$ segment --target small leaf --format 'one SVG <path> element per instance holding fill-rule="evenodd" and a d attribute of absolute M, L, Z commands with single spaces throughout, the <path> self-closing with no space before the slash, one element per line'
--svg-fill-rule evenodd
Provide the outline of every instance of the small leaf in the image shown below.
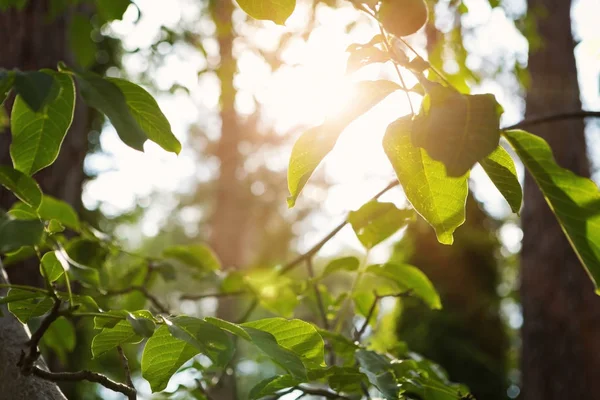
<path fill-rule="evenodd" d="M 106 327 L 92 339 L 91 350 L 94 359 L 124 344 L 133 343 L 138 343 L 142 341 L 143 337 L 137 334 L 130 323 L 125 320 L 121 320 L 112 327 Z"/>
<path fill-rule="evenodd" d="M 252 17 L 258 20 L 269 20 L 275 22 L 276 24 L 283 25 L 288 18 L 294 11 L 296 4 L 296 0 L 236 0 L 242 10 Z"/>
<path fill-rule="evenodd" d="M 28 323 L 31 318 L 42 316 L 49 312 L 52 308 L 54 303 L 51 298 L 47 297 L 44 293 L 36 292 L 37 296 L 15 301 L 10 301 L 8 304 L 8 310 L 21 322 L 25 324 Z M 27 296 L 30 292 L 23 293 L 24 291 L 17 289 L 11 289 L 9 292 L 7 297 L 22 295 L 23 296 Z"/>
<path fill-rule="evenodd" d="M 478 95 L 464 95 L 454 90 L 433 82 L 427 82 L 425 86 L 426 93 L 421 111 L 414 121 L 412 139 L 415 146 L 424 148 L 433 159 L 444 163 L 448 176 L 457 177 L 465 175 L 475 163 L 487 156 L 497 148 L 500 139 L 498 104 L 494 96 L 490 94 Z"/>
<path fill-rule="evenodd" d="M 67 362 L 67 353 L 71 353 L 74 349 L 76 344 L 76 336 L 75 329 L 72 323 L 64 317 L 61 316 L 53 322 L 43 336 L 42 339 L 43 344 L 53 350 L 63 362 Z"/>
<path fill-rule="evenodd" d="M 426 275 L 417 268 L 409 265 L 403 265 L 387 263 L 379 265 L 372 265 L 367 268 L 367 273 L 373 274 L 387 278 L 395 282 L 400 290 L 412 290 L 414 295 L 423 299 L 428 306 L 433 309 L 442 309 L 441 301 L 439 296 L 433 285 Z"/>
<path fill-rule="evenodd" d="M 32 111 L 35 113 L 40 111 L 51 97 L 51 90 L 54 82 L 53 75 L 41 71 L 23 72 L 17 71 L 15 74 L 14 87 L 16 92 L 28 107 Z"/>
<path fill-rule="evenodd" d="M 389 125 L 383 141 L 383 147 L 395 171 L 408 199 L 414 208 L 435 230 L 440 243 L 453 244 L 453 233 L 457 227 L 463 224 L 465 220 L 465 206 L 468 193 L 467 175 L 459 178 L 448 177 L 443 164 L 430 158 L 424 150 L 413 146 L 411 141 L 412 121 L 409 117 L 403 117 Z"/>
<path fill-rule="evenodd" d="M 331 261 L 327 265 L 323 271 L 321 278 L 324 278 L 336 272 L 341 271 L 354 271 L 358 270 L 360 264 L 359 260 L 355 257 L 345 257 L 339 258 Z"/>
<path fill-rule="evenodd" d="M 127 320 L 132 327 L 135 333 L 140 336 L 148 338 L 152 336 L 154 332 L 155 328 L 155 324 L 152 319 L 147 318 L 147 314 L 141 315 L 135 315 L 131 313 L 127 313 Z"/>
<path fill-rule="evenodd" d="M 500 144 L 490 155 L 480 161 L 480 164 L 496 187 L 507 201 L 514 213 L 519 213 L 521 207 L 523 194 L 521 186 L 519 182 L 513 159 Z"/>
<path fill-rule="evenodd" d="M 359 210 L 350 212 L 348 217 L 348 221 L 351 225 L 357 237 L 364 246 L 369 249 L 380 243 L 392 235 L 414 218 L 414 211 L 405 209 L 403 210 L 399 209 L 392 203 L 385 203 L 374 200 L 363 205 Z"/>
<path fill-rule="evenodd" d="M 384 80 L 364 81 L 356 84 L 354 97 L 356 101 L 340 116 L 327 121 L 322 125 L 308 130 L 299 137 L 293 147 L 288 169 L 288 187 L 290 194 L 288 198 L 288 206 L 293 207 L 297 198 L 312 174 L 324 158 L 334 147 L 340 134 L 350 123 L 366 112 L 389 95 L 400 88 L 396 83 Z"/>
<path fill-rule="evenodd" d="M 86 68 L 90 66 L 95 62 L 96 58 L 97 45 L 92 38 L 93 26 L 90 20 L 89 16 L 85 16 L 81 14 L 73 14 L 69 20 L 70 24 L 69 29 L 69 37 L 70 47 L 79 66 Z"/>
<path fill-rule="evenodd" d="M 44 195 L 40 206 L 38 210 L 38 213 L 41 218 L 48 221 L 50 220 L 54 220 L 59 222 L 65 226 L 74 230 L 79 230 L 80 224 L 79 218 L 77 214 L 69 204 L 48 195 Z"/>
<path fill-rule="evenodd" d="M 36 210 L 42 201 L 42 192 L 36 181 L 23 173 L 8 166 L 0 166 L 0 184 L 15 194 L 16 197 Z"/>
<path fill-rule="evenodd" d="M 75 99 L 75 91 L 73 81 L 69 75 L 58 72 L 51 72 L 43 73 L 38 73 L 49 78 L 51 82 L 55 82 L 57 94 L 35 112 L 28 106 L 25 98 L 21 95 L 17 97 L 13 106 L 11 117 L 11 124 L 12 142 L 10 146 L 10 153 L 15 169 L 19 170 L 26 174 L 30 175 L 52 164 L 58 156 L 63 141 L 72 122 L 73 118 Z"/>
<path fill-rule="evenodd" d="M 325 366 L 324 357 L 324 344 L 323 340 L 313 325 L 304 321 L 297 319 L 288 320 L 284 318 L 268 318 L 242 324 L 244 328 L 252 328 L 267 332 L 274 336 L 278 344 L 283 347 L 291 350 L 299 356 L 308 368 L 316 368 Z"/>
<path fill-rule="evenodd" d="M 146 135 L 150 140 L 161 146 L 164 150 L 178 154 L 181 150 L 181 144 L 172 132 L 171 127 L 169 122 L 162 112 L 154 98 L 145 90 L 141 87 L 131 82 L 122 79 L 114 78 L 108 78 L 106 79 L 116 85 L 121 91 L 125 97 L 130 112 Z"/>
<path fill-rule="evenodd" d="M 187 361 L 199 353 L 198 349 L 182 340 L 173 337 L 166 325 L 161 325 L 155 332 L 153 336 L 149 338 L 144 348 L 142 356 L 141 365 L 142 376 L 149 382 L 153 392 L 159 392 L 165 389 L 172 375 Z"/>
<path fill-rule="evenodd" d="M 597 288 L 600 283 L 600 192 L 596 184 L 589 179 L 579 176 L 572 172 L 557 165 L 553 156 L 551 148 L 545 140 L 537 136 L 521 130 L 512 130 L 503 132 L 506 138 L 537 183 L 550 207 L 556 216 L 561 227 L 579 259 Z"/>
<path fill-rule="evenodd" d="M 52 251 L 44 254 L 41 259 L 40 269 L 43 276 L 45 276 L 50 283 L 57 281 L 64 273 L 68 268 L 68 264 L 66 264 L 62 258 L 57 257 L 56 252 Z"/>
<path fill-rule="evenodd" d="M 179 316 L 174 318 L 166 319 L 167 326 L 171 335 L 195 347 L 201 353 L 207 356 L 218 366 L 223 367 L 227 365 L 233 356 L 234 352 L 234 344 L 230 337 L 225 334 L 225 332 L 216 326 L 200 319 L 186 316 Z"/>
<path fill-rule="evenodd" d="M 364 350 L 358 350 L 355 356 L 360 366 L 360 371 L 366 375 L 370 383 L 378 389 L 383 394 L 386 399 L 393 400 L 397 400 L 399 397 L 399 389 L 394 375 L 392 366 L 389 360 L 383 356 L 372 351 Z"/>
<path fill-rule="evenodd" d="M 143 145 L 147 139 L 147 135 L 140 126 L 131 112 L 124 95 L 116 84 L 110 81 L 90 72 L 83 72 L 76 75 L 76 79 L 80 88 L 82 96 L 86 103 L 108 117 L 123 142 L 130 147 L 136 150 L 143 151 Z"/>
<path fill-rule="evenodd" d="M 250 391 L 249 395 L 250 399 L 260 399 L 266 396 L 272 395 L 281 390 L 284 389 L 296 386 L 302 382 L 290 375 L 282 375 L 268 378 L 260 382 L 253 387 Z"/>
<path fill-rule="evenodd" d="M 4 218 L 0 218 L 0 253 L 7 253 L 18 249 L 23 246 L 34 246 L 39 244 L 42 239 L 44 226 L 42 222 L 38 220 L 17 220 L 7 216 L 2 217 Z"/>
<path fill-rule="evenodd" d="M 222 267 L 216 255 L 208 246 L 202 245 L 178 245 L 167 248 L 163 252 L 163 257 L 175 259 L 185 264 L 202 272 L 208 272 L 218 270 Z"/>

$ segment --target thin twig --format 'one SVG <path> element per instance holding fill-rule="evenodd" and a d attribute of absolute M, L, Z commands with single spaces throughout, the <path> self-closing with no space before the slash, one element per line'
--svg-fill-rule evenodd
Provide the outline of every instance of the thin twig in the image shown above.
<path fill-rule="evenodd" d="M 109 296 L 117 296 L 131 293 L 135 291 L 141 292 L 154 306 L 160 313 L 166 314 L 170 313 L 168 308 L 160 302 L 160 300 L 150 293 L 145 287 L 141 286 L 131 286 L 126 288 L 118 290 L 108 291 L 103 294 Z"/>
<path fill-rule="evenodd" d="M 123 367 L 125 374 L 125 378 L 127 383 L 131 388 L 135 388 L 131 377 L 131 372 L 128 359 L 123 350 L 122 346 L 117 346 L 118 353 L 122 361 Z"/>
<path fill-rule="evenodd" d="M 85 380 L 91 382 L 97 383 L 116 392 L 122 393 L 127 396 L 130 400 L 136 400 L 136 392 L 133 388 L 121 383 L 112 380 L 106 376 L 101 374 L 86 370 L 75 372 L 48 372 L 36 366 L 32 367 L 32 374 L 43 379 L 54 382 L 75 382 Z"/>
<path fill-rule="evenodd" d="M 247 321 L 250 316 L 254 311 L 258 305 L 259 303 L 258 299 L 255 297 L 253 301 L 246 311 L 236 322 L 238 324 L 242 323 Z"/>
<path fill-rule="evenodd" d="M 219 293 L 195 294 L 184 294 L 180 296 L 180 300 L 199 300 L 207 298 L 218 298 L 231 297 L 247 295 L 251 295 L 252 293 L 248 291 L 244 291 L 240 290 L 240 291 L 227 292 Z"/>
<path fill-rule="evenodd" d="M 313 266 L 312 257 L 308 257 L 306 260 L 306 264 L 308 273 L 311 280 L 311 284 L 315 293 L 317 304 L 321 317 L 323 321 L 323 327 L 327 330 L 329 329 L 329 325 L 326 312 L 321 294 L 318 287 L 318 283 L 314 281 L 315 274 Z"/>
<path fill-rule="evenodd" d="M 565 112 L 550 114 L 539 116 L 527 118 L 517 123 L 501 129 L 503 130 L 516 129 L 551 122 L 555 122 L 561 120 L 575 119 L 592 118 L 600 118 L 600 111 L 592 111 L 578 110 L 580 111 Z"/>
<path fill-rule="evenodd" d="M 354 338 L 355 341 L 359 341 L 366 330 L 374 314 L 376 308 L 380 300 L 384 298 L 392 297 L 399 298 L 408 297 L 412 295 L 413 289 L 408 290 L 403 292 L 393 294 L 383 295 L 379 295 L 374 291 L 375 298 L 360 329 L 355 333 Z"/>
<path fill-rule="evenodd" d="M 315 254 L 330 240 L 348 223 L 347 218 L 326 235 L 322 240 L 317 243 L 306 252 L 298 256 L 294 259 L 282 267 L 279 272 L 279 275 L 284 275 L 292 270 L 308 258 L 313 256 Z M 400 184 L 396 179 L 395 181 L 391 182 L 384 188 L 373 197 L 370 201 L 376 200 L 388 191 Z"/>
<path fill-rule="evenodd" d="M 350 400 L 350 398 L 326 389 L 314 388 L 302 385 L 295 386 L 295 389 L 299 390 L 306 394 L 311 395 L 324 397 L 328 399 L 335 399 Z"/>

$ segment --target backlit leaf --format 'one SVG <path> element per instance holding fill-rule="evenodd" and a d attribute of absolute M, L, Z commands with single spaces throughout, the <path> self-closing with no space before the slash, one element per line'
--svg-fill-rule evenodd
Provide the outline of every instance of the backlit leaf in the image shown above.
<path fill-rule="evenodd" d="M 288 201 L 289 207 L 293 207 L 297 198 L 312 174 L 324 158 L 334 147 L 340 134 L 352 122 L 370 109 L 389 95 L 400 88 L 396 83 L 384 80 L 364 81 L 356 84 L 353 101 L 343 114 L 325 122 L 323 125 L 309 129 L 300 136 L 293 147 L 288 169 L 288 187 L 290 194 Z"/>
<path fill-rule="evenodd" d="M 365 204 L 359 209 L 355 211 L 351 211 L 348 216 L 348 220 L 361 243 L 368 249 L 373 247 L 389 237 L 407 224 L 414 216 L 414 211 L 406 209 L 399 209 L 392 203 L 385 203 L 374 200 Z"/>
<path fill-rule="evenodd" d="M 93 338 L 91 348 L 93 357 L 96 358 L 124 344 L 133 343 L 138 343 L 142 341 L 143 337 L 135 333 L 134 329 L 128 321 L 124 320 L 120 320 L 117 324 L 112 327 L 107 327 L 105 328 Z"/>
<path fill-rule="evenodd" d="M 57 94 L 35 112 L 27 105 L 25 98 L 21 95 L 17 97 L 13 106 L 11 117 L 11 125 L 12 141 L 10 147 L 10 153 L 15 169 L 30 175 L 52 164 L 56 159 L 63 141 L 72 122 L 73 118 L 75 99 L 75 93 L 73 81 L 69 75 L 58 72 L 43 73 L 38 73 L 50 78 L 51 82 L 55 82 Z"/>
<path fill-rule="evenodd" d="M 480 161 L 480 164 L 496 187 L 507 201 L 514 213 L 518 213 L 521 207 L 523 194 L 513 159 L 500 144 L 490 155 Z"/>
<path fill-rule="evenodd" d="M 14 301 L 10 301 L 8 304 L 8 310 L 24 324 L 28 322 L 32 318 L 44 315 L 52 309 L 54 303 L 52 299 L 44 294 L 45 293 L 36 292 L 36 296 Z M 19 289 L 10 289 L 7 297 L 22 295 L 23 297 L 27 296 L 32 292 L 26 292 Z"/>
<path fill-rule="evenodd" d="M 0 166 L 0 184 L 15 194 L 15 196 L 25 203 L 34 208 L 38 208 L 42 200 L 42 193 L 36 181 L 27 175 L 8 166 Z"/>
<path fill-rule="evenodd" d="M 359 267 L 360 261 L 355 257 L 345 257 L 339 258 L 331 261 L 327 265 L 323 271 L 321 278 L 324 278 L 336 272 L 341 271 L 356 271 Z"/>
<path fill-rule="evenodd" d="M 183 245 L 171 246 L 163 251 L 163 256 L 166 258 L 170 258 L 175 259 L 202 272 L 208 272 L 220 269 L 221 265 L 216 255 L 208 246 L 199 244 L 197 245 Z"/>
<path fill-rule="evenodd" d="M 56 252 L 52 251 L 46 253 L 42 256 L 40 264 L 40 268 L 42 275 L 46 277 L 49 282 L 55 282 L 64 274 L 65 270 L 68 265 L 63 265 L 64 261 L 62 258 L 57 257 Z"/>
<path fill-rule="evenodd" d="M 253 387 L 250 391 L 249 395 L 250 399 L 260 399 L 266 396 L 274 394 L 280 390 L 295 386 L 302 382 L 290 375 L 282 375 L 268 378 L 260 382 Z"/>
<path fill-rule="evenodd" d="M 453 244 L 453 233 L 457 227 L 463 224 L 465 220 L 465 206 L 468 193 L 467 175 L 457 178 L 447 176 L 444 165 L 440 162 L 431 159 L 424 150 L 413 146 L 411 139 L 412 123 L 410 117 L 403 117 L 392 123 L 388 128 L 383 141 L 383 147 L 412 206 L 435 230 L 440 243 L 447 244 Z"/>
<path fill-rule="evenodd" d="M 40 206 L 38 210 L 38 213 L 41 218 L 48 221 L 53 220 L 60 222 L 63 225 L 74 230 L 78 230 L 80 226 L 79 217 L 72 207 L 67 203 L 61 200 L 55 198 L 48 195 L 44 195 Z"/>
<path fill-rule="evenodd" d="M 270 20 L 278 24 L 283 25 L 289 16 L 291 15 L 295 8 L 296 4 L 296 0 L 236 0 L 239 5 L 247 14 L 256 19 L 261 20 Z"/>
<path fill-rule="evenodd" d="M 504 135 L 540 188 L 548 204 L 556 216 L 561 227 L 574 250 L 597 288 L 600 283 L 600 192 L 596 184 L 589 179 L 581 177 L 568 170 L 557 165 L 553 156 L 551 148 L 544 139 L 521 130 L 504 131 Z"/>

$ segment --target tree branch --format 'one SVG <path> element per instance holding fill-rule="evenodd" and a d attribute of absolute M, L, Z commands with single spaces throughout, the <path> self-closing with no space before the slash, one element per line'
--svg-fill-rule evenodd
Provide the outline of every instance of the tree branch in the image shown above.
<path fill-rule="evenodd" d="M 48 372 L 36 366 L 32 367 L 32 374 L 46 380 L 54 382 L 73 382 L 86 380 L 87 381 L 97 383 L 116 392 L 122 393 L 127 396 L 130 400 L 136 400 L 136 390 L 124 384 L 112 380 L 106 376 L 101 374 L 86 370 L 75 372 Z"/>
<path fill-rule="evenodd" d="M 326 312 L 321 294 L 318 287 L 318 283 L 314 281 L 315 274 L 313 266 L 312 257 L 308 257 L 306 260 L 306 264 L 309 276 L 311 279 L 311 285 L 315 293 L 317 304 L 321 317 L 323 321 L 323 327 L 327 330 L 329 329 L 329 325 Z"/>
<path fill-rule="evenodd" d="M 170 313 L 167 307 L 163 304 L 143 286 L 132 286 L 123 289 L 105 292 L 104 294 L 108 296 L 117 296 L 127 294 L 132 292 L 137 291 L 141 292 L 154 306 L 160 313 L 166 314 Z"/>
<path fill-rule="evenodd" d="M 501 130 L 517 129 L 532 126 L 539 125 L 544 123 L 553 122 L 564 120 L 574 119 L 595 118 L 600 118 L 600 111 L 591 111 L 580 110 L 576 111 L 556 113 L 533 117 L 525 119 L 520 122 L 504 128 Z"/>
<path fill-rule="evenodd" d="M 379 295 L 374 291 L 375 298 L 360 329 L 355 333 L 354 338 L 355 341 L 359 341 L 366 330 L 374 314 L 377 305 L 380 300 L 384 298 L 392 297 L 399 298 L 408 297 L 412 295 L 413 289 L 408 290 L 403 292 L 393 294 L 383 295 Z"/>
<path fill-rule="evenodd" d="M 126 381 L 128 386 L 132 388 L 135 388 L 131 377 L 131 371 L 129 366 L 129 362 L 123 350 L 122 346 L 117 346 L 117 349 L 120 357 L 122 361 L 123 367 L 125 374 Z"/>
<path fill-rule="evenodd" d="M 240 290 L 240 291 L 229 292 L 219 293 L 195 294 L 182 294 L 180 297 L 181 300 L 201 300 L 207 298 L 219 298 L 239 296 L 247 295 L 251 295 L 251 292 L 245 291 Z"/>

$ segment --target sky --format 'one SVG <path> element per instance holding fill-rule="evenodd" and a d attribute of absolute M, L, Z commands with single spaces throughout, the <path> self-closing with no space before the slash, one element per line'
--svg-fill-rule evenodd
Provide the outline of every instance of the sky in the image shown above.
<path fill-rule="evenodd" d="M 136 203 L 150 206 L 141 224 L 141 235 L 155 236 L 175 204 L 175 198 L 167 196 L 156 197 L 155 193 L 185 192 L 194 180 L 209 180 L 217 166 L 198 159 L 186 140 L 191 125 L 200 122 L 212 137 L 218 137 L 218 123 L 215 118 L 219 88 L 215 78 L 205 73 L 199 79 L 197 72 L 208 65 L 204 58 L 186 49 L 158 49 L 166 54 L 164 65 L 154 72 L 158 87 L 165 90 L 177 83 L 190 88 L 191 96 L 181 92 L 156 97 L 171 124 L 174 133 L 183 143 L 184 149 L 179 157 L 165 152 L 149 141 L 143 153 L 130 149 L 121 142 L 111 126 L 106 126 L 100 140 L 105 153 L 87 157 L 86 169 L 99 173 L 98 178 L 88 184 L 84 192 L 84 204 L 91 208 L 100 203 L 104 212 L 115 215 L 133 208 Z M 284 54 L 285 61 L 295 65 L 272 74 L 258 57 L 238 46 L 240 73 L 235 82 L 239 92 L 236 107 L 242 113 L 253 113 L 252 94 L 262 105 L 266 120 L 281 133 L 321 123 L 326 116 L 348 101 L 348 88 L 352 81 L 383 78 L 398 80 L 391 66 L 369 66 L 351 76 L 345 75 L 346 47 L 353 42 L 367 42 L 377 31 L 367 18 L 361 21 L 350 36 L 344 32 L 345 25 L 356 17 L 357 11 L 349 6 L 335 11 L 326 7 L 320 8 L 317 16 L 321 24 L 306 43 L 298 43 Z M 341 136 L 335 148 L 316 173 L 324 173 L 331 185 L 326 194 L 308 186 L 298 201 L 318 200 L 323 208 L 302 228 L 305 234 L 297 245 L 301 251 L 317 241 L 349 211 L 359 208 L 395 176 L 380 145 L 387 124 L 410 111 L 404 93 L 398 91 L 350 125 Z M 205 32 L 215 28 L 198 17 L 197 2 L 186 0 L 163 2 L 151 0 L 135 0 L 142 12 L 140 19 L 134 6 L 130 7 L 123 21 L 114 22 L 109 29 L 111 34 L 122 39 L 126 49 L 147 48 L 155 39 L 161 25 L 174 27 L 182 20 L 198 25 Z M 527 57 L 527 44 L 501 9 L 491 9 L 486 0 L 465 0 L 470 12 L 462 24 L 476 33 L 477 40 L 467 43 L 472 54 L 467 62 L 475 66 L 500 54 L 506 57 Z M 578 0 L 573 9 L 576 37 L 580 42 L 576 48 L 584 108 L 600 110 L 600 31 L 597 26 L 600 4 L 599 0 Z M 267 47 L 275 45 L 278 35 L 305 24 L 307 11 L 302 2 L 283 28 L 267 21 L 249 33 L 249 38 Z M 480 169 L 476 168 L 472 175 L 472 186 L 489 211 L 500 217 L 509 214 L 508 206 Z M 492 92 L 505 109 L 503 124 L 515 123 L 522 117 L 523 101 L 495 82 L 485 82 L 473 93 Z M 132 81 L 149 66 L 141 53 L 124 56 L 124 65 Z M 342 246 L 360 249 L 360 244 L 347 228 L 323 250 L 324 254 L 332 253 Z M 291 146 L 278 153 L 258 160 L 277 170 L 286 169 Z M 515 225 L 503 235 L 508 246 L 517 251 L 521 233 Z M 403 205 L 404 199 L 398 188 L 382 198 Z M 589 127 L 588 137 L 593 148 L 599 146 L 597 125 Z M 418 50 L 425 43 L 420 33 L 408 38 Z M 378 262 L 388 256 L 388 248 L 384 246 L 372 255 Z M 517 13 L 526 7 L 521 0 L 506 0 Z M 210 56 L 218 50 L 213 39 L 203 42 Z M 419 95 L 412 99 L 418 109 Z M 238 10 L 237 20 L 244 18 L 242 12 Z M 443 17 L 438 28 L 445 29 Z"/>

